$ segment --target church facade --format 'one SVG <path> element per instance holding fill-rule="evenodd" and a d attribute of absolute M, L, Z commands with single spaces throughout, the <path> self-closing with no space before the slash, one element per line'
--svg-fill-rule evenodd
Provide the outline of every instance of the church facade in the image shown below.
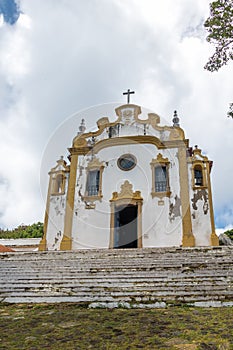
<path fill-rule="evenodd" d="M 97 132 L 86 132 L 83 119 L 79 129 L 79 133 L 73 140 L 72 146 L 69 150 L 69 164 L 62 158 L 58 160 L 56 165 L 49 173 L 50 178 L 49 182 L 44 227 L 44 235 L 39 246 L 39 250 L 72 250 L 92 248 L 138 248 L 176 246 L 188 247 L 218 245 L 218 238 L 215 231 L 210 175 L 212 163 L 201 151 L 197 146 L 193 150 L 189 145 L 189 141 L 180 127 L 176 111 L 171 126 L 160 126 L 160 116 L 154 113 L 143 114 L 140 106 L 129 103 L 116 108 L 116 118 L 114 122 L 110 122 L 108 117 L 102 117 L 97 122 Z"/>

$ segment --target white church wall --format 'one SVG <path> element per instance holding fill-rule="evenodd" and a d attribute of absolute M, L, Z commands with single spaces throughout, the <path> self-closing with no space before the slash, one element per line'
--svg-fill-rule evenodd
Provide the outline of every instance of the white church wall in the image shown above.
<path fill-rule="evenodd" d="M 75 194 L 75 201 L 72 233 L 74 249 L 100 247 L 108 248 L 110 243 L 110 201 L 113 192 L 120 192 L 122 184 L 127 180 L 133 185 L 133 191 L 141 191 L 141 195 L 143 199 L 142 212 L 142 221 L 143 247 L 160 246 L 180 245 L 182 240 L 182 227 L 181 210 L 179 200 L 180 196 L 179 175 L 179 171 L 177 153 L 177 149 L 165 150 L 158 150 L 154 145 L 148 144 L 129 144 L 125 145 L 114 146 L 100 150 L 95 156 L 105 165 L 103 172 L 102 183 L 102 200 L 95 200 L 95 209 L 86 209 L 88 203 L 84 202 L 83 198 L 85 194 L 86 178 L 87 173 L 86 168 L 91 156 L 80 156 L 77 175 L 77 184 Z M 161 199 L 159 204 L 159 197 L 152 198 L 151 192 L 152 188 L 152 171 L 150 163 L 159 153 L 170 160 L 170 165 L 169 176 L 172 193 L 170 198 L 166 197 Z M 137 158 L 137 163 L 136 167 L 129 171 L 123 171 L 118 167 L 117 162 L 120 155 L 131 153 Z"/>
<path fill-rule="evenodd" d="M 60 243 L 63 235 L 64 229 L 65 206 L 66 204 L 66 196 L 65 194 L 63 195 L 53 196 L 53 194 L 50 198 L 49 211 L 49 217 L 47 231 L 50 234 L 47 234 L 47 249 L 50 250 L 59 250 L 60 246 Z"/>
<path fill-rule="evenodd" d="M 211 226 L 210 209 L 210 205 L 208 195 L 208 188 L 193 189 L 192 184 L 192 166 L 193 165 L 189 164 L 189 176 L 190 198 L 190 202 L 191 214 L 193 233 L 195 237 L 195 242 L 197 246 L 206 246 L 210 245 Z"/>

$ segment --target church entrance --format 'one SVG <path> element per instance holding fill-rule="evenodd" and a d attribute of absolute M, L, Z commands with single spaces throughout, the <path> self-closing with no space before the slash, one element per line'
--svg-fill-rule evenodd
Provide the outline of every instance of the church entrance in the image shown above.
<path fill-rule="evenodd" d="M 137 228 L 138 205 L 133 205 L 129 204 L 128 206 L 123 205 L 116 208 L 117 209 L 114 214 L 114 248 L 138 248 L 138 226 Z"/>
<path fill-rule="evenodd" d="M 110 233 L 109 248 L 142 248 L 142 207 L 143 199 L 140 191 L 133 191 L 133 185 L 128 182 L 130 181 L 126 180 L 121 186 L 120 192 L 113 192 L 110 201 L 111 208 L 110 223 Z"/>

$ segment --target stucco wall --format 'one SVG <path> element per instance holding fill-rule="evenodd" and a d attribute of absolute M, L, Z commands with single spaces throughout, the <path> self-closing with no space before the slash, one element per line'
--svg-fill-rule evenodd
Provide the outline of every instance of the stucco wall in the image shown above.
<path fill-rule="evenodd" d="M 95 202 L 95 209 L 85 209 L 86 205 L 82 198 L 85 194 L 86 178 L 87 172 L 86 168 L 92 156 L 83 156 L 79 157 L 77 176 L 77 184 L 75 194 L 75 203 L 72 236 L 74 249 L 86 247 L 103 247 L 108 248 L 110 241 L 110 201 L 113 192 L 120 192 L 122 184 L 127 180 L 133 185 L 133 191 L 141 191 L 141 195 L 143 199 L 142 212 L 142 223 L 143 247 L 181 245 L 182 237 L 182 226 L 180 202 L 179 168 L 178 166 L 177 149 L 165 150 L 158 150 L 156 146 L 149 144 L 131 144 L 111 147 L 102 149 L 96 156 L 100 162 L 104 162 L 104 168 L 102 182 L 102 199 Z M 170 198 L 166 197 L 161 199 L 156 197 L 152 198 L 151 192 L 152 188 L 152 171 L 150 163 L 159 153 L 170 162 L 169 172 L 170 186 L 172 192 Z M 137 158 L 137 163 L 136 167 L 129 171 L 122 171 L 117 165 L 117 159 L 123 154 L 131 153 Z"/>
<path fill-rule="evenodd" d="M 65 208 L 66 200 L 66 194 L 62 195 L 53 195 L 50 197 L 49 216 L 47 232 L 49 232 L 49 234 L 47 234 L 47 246 L 48 250 L 59 250 L 61 240 L 63 235 L 64 229 Z"/>
<path fill-rule="evenodd" d="M 210 245 L 211 226 L 210 211 L 210 206 L 209 199 L 208 188 L 193 189 L 192 174 L 192 166 L 193 165 L 189 164 L 189 177 L 190 199 L 191 214 L 193 233 L 195 237 L 195 242 L 197 246 L 206 246 Z"/>

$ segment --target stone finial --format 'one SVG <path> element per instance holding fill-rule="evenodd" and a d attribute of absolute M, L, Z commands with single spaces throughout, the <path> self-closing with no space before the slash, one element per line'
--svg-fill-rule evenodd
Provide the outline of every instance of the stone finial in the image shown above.
<path fill-rule="evenodd" d="M 201 151 L 202 151 L 198 146 L 198 145 L 193 146 L 195 147 L 193 151 L 194 156 L 197 155 L 201 155 Z"/>
<path fill-rule="evenodd" d="M 177 112 L 175 109 L 174 113 L 173 120 L 172 118 L 174 128 L 175 127 L 179 127 L 180 125 L 179 126 L 179 121 L 180 121 L 177 114 Z"/>
<path fill-rule="evenodd" d="M 86 128 L 85 123 L 85 119 L 82 119 L 79 127 L 79 131 L 78 134 L 83 134 L 85 132 Z"/>

